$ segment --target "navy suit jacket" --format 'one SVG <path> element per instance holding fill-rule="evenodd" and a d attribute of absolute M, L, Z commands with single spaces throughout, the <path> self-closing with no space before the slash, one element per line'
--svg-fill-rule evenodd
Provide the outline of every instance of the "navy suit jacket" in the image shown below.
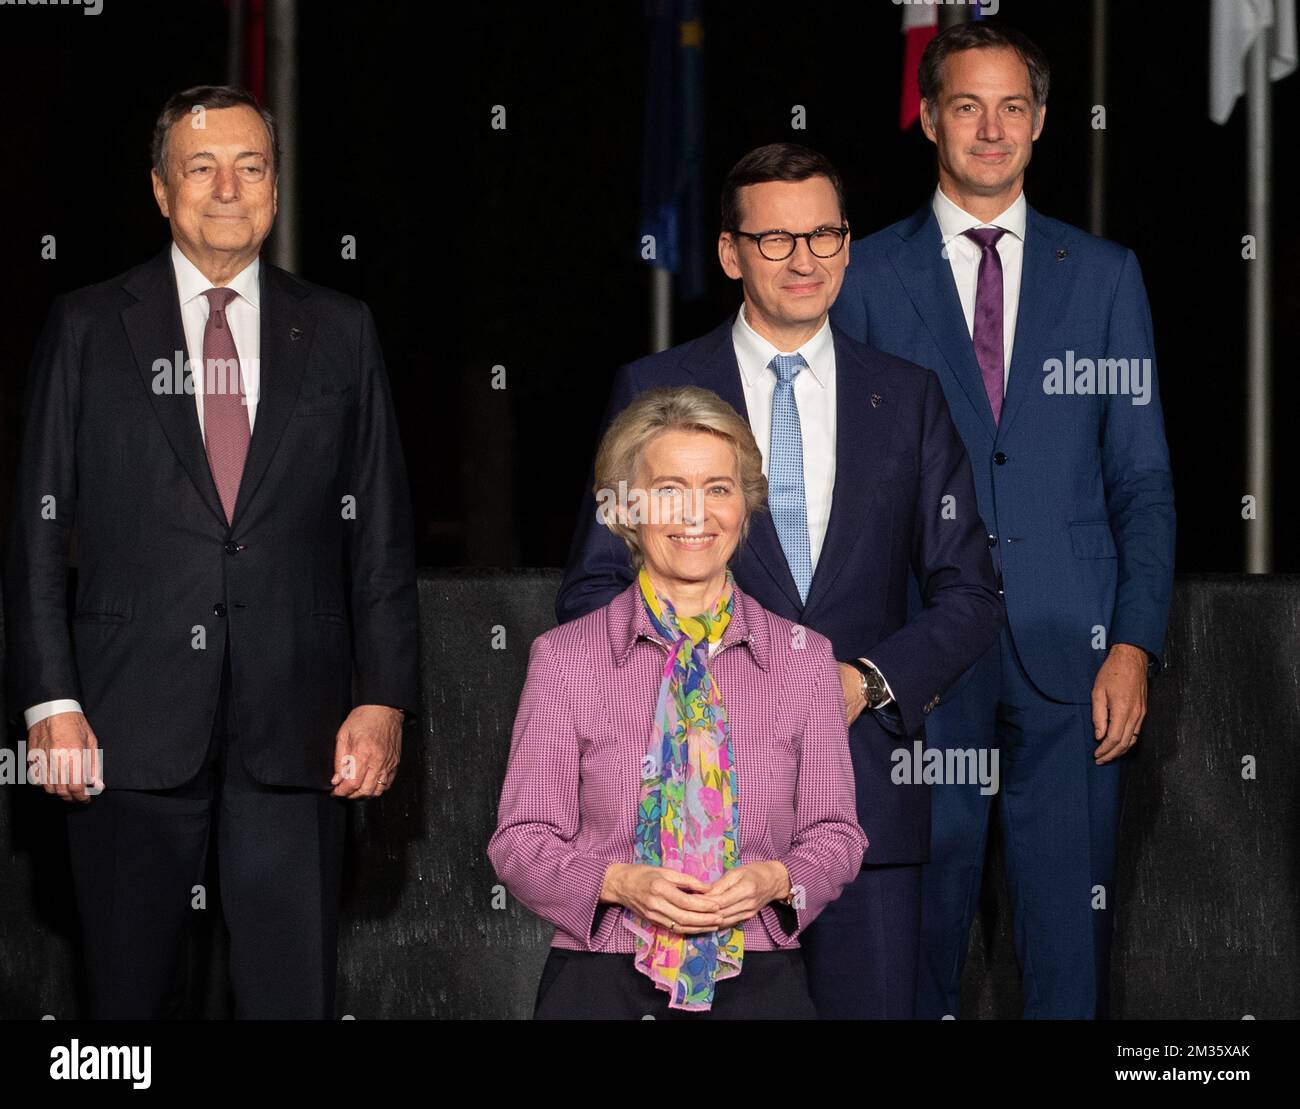
<path fill-rule="evenodd" d="M 938 226 L 929 202 L 916 214 L 853 244 L 851 262 L 831 319 L 855 338 L 935 370 L 971 459 L 980 514 L 1000 548 L 1007 620 L 1023 664 L 1039 691 L 1057 701 L 1086 703 L 1109 644 L 1123 642 L 1146 648 L 1157 667 L 1163 647 L 1173 580 L 1175 517 L 1172 481 L 1156 376 L 1150 311 L 1134 252 L 1028 209 L 1013 355 L 1001 419 L 995 424 Z M 1122 359 L 1150 366 L 1148 403 L 1134 404 L 1135 395 L 1049 392 L 1056 361 L 1076 367 L 1079 360 Z"/>
<path fill-rule="evenodd" d="M 939 696 L 994 641 L 1003 619 L 984 530 L 975 510 L 971 470 L 936 377 L 925 369 L 859 344 L 833 326 L 837 378 L 836 468 L 831 515 L 806 603 L 802 603 L 768 510 L 755 513 L 747 538 L 732 557 L 731 568 L 740 587 L 773 612 L 830 638 L 837 660 L 868 656 L 887 678 L 897 703 L 893 714 L 864 712 L 849 729 L 859 821 L 869 838 L 866 863 L 918 863 L 929 857 L 929 787 L 892 783 L 893 753 L 902 744 L 906 750 Z M 693 384 L 713 390 L 748 419 L 729 319 L 708 335 L 622 367 L 616 375 L 601 431 L 644 389 Z M 634 579 L 626 545 L 596 520 L 594 492 L 584 497 L 568 567 L 555 604 L 562 623 L 605 605 Z M 908 621 L 908 579 L 915 574 L 925 608 Z M 956 512 L 943 511 L 946 496 L 955 497 Z"/>

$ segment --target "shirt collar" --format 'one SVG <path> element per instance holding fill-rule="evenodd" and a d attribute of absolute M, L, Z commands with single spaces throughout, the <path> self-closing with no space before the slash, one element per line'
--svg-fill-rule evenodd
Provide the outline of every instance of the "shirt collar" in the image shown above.
<path fill-rule="evenodd" d="M 984 222 L 964 210 L 943 193 L 941 188 L 936 187 L 932 207 L 940 228 L 943 242 L 945 246 L 953 239 L 972 228 L 995 226 L 1002 228 L 1023 242 L 1025 234 L 1027 204 L 1023 190 L 1006 210 L 990 221 Z"/>
<path fill-rule="evenodd" d="M 826 389 L 833 364 L 833 338 L 830 328 L 829 316 L 818 331 L 794 352 L 779 351 L 774 345 L 754 330 L 746 319 L 745 307 L 742 302 L 731 331 L 739 368 L 746 386 L 752 387 L 764 380 L 775 381 L 774 375 L 767 369 L 772 359 L 777 354 L 801 353 L 808 364 L 808 370 L 819 386 Z"/>
<path fill-rule="evenodd" d="M 638 575 L 626 589 L 612 600 L 608 607 L 608 624 L 611 647 L 615 664 L 620 667 L 625 663 L 638 639 L 646 638 L 663 642 L 662 635 L 652 623 L 641 593 Z M 769 641 L 767 624 L 754 609 L 758 606 L 733 582 L 734 601 L 732 615 L 714 655 L 733 643 L 746 643 L 760 668 L 767 672 L 769 665 Z"/>
<path fill-rule="evenodd" d="M 173 240 L 171 255 L 180 304 L 184 305 L 213 287 L 212 283 L 186 256 Z M 232 289 L 255 309 L 259 308 L 259 279 L 260 257 L 256 257 L 225 286 Z"/>

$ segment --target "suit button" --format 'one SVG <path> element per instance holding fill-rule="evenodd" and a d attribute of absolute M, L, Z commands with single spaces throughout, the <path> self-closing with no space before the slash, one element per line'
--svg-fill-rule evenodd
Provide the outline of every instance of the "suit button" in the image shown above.
<path fill-rule="evenodd" d="M 213 614 L 218 617 L 225 617 L 226 613 L 226 606 L 222 603 L 216 603 L 213 607 Z"/>
<path fill-rule="evenodd" d="M 997 537 L 993 535 L 988 535 L 987 540 L 987 544 L 989 548 L 993 548 L 997 546 Z"/>
<path fill-rule="evenodd" d="M 228 555 L 235 555 L 238 551 L 242 549 L 241 545 L 232 540 L 225 543 L 223 548 Z"/>
<path fill-rule="evenodd" d="M 1004 452 L 998 451 L 993 457 L 993 461 L 998 465 L 1004 465 L 1008 459 Z"/>

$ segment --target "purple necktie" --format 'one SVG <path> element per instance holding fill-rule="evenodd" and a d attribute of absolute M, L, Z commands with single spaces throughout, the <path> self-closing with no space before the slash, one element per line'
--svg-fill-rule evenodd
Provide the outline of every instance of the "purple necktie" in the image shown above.
<path fill-rule="evenodd" d="M 210 306 L 203 339 L 204 395 L 204 425 L 205 445 L 211 471 L 227 520 L 231 523 L 250 439 L 249 418 L 236 348 L 226 317 L 226 307 L 237 294 L 230 288 L 215 288 L 204 291 Z"/>
<path fill-rule="evenodd" d="M 978 244 L 982 252 L 978 272 L 972 341 L 995 423 L 999 423 L 1004 391 L 1004 312 L 1002 267 L 996 244 L 1005 231 L 1000 227 L 971 228 L 963 233 Z"/>

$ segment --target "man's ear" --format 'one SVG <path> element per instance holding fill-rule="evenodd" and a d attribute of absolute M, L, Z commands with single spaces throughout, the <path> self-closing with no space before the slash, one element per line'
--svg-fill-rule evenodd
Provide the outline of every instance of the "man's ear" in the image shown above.
<path fill-rule="evenodd" d="M 726 275 L 733 280 L 739 280 L 742 276 L 737 257 L 737 241 L 735 236 L 729 232 L 724 231 L 719 234 L 718 247 L 718 255 L 721 267 Z"/>
<path fill-rule="evenodd" d="M 154 196 L 163 217 L 170 219 L 165 184 L 158 175 L 156 169 L 151 169 L 151 183 Z"/>
<path fill-rule="evenodd" d="M 1047 105 L 1043 104 L 1037 109 L 1035 127 L 1031 137 L 1034 142 L 1040 137 L 1044 124 L 1047 109 Z"/>
<path fill-rule="evenodd" d="M 931 114 L 932 103 L 929 100 L 923 99 L 920 102 L 920 120 L 923 131 L 929 141 L 937 144 L 937 136 Z"/>

